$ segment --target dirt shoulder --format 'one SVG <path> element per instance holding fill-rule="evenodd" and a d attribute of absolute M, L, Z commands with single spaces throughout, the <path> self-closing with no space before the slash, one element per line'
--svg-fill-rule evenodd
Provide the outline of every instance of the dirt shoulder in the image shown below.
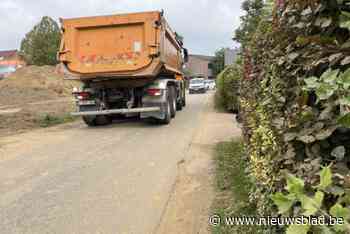
<path fill-rule="evenodd" d="M 230 140 L 235 136 L 240 137 L 241 131 L 236 123 L 232 114 L 223 113 L 219 113 L 214 110 L 213 98 L 210 95 L 210 99 L 200 120 L 200 126 L 193 139 L 184 161 L 180 162 L 178 166 L 178 175 L 174 189 L 167 206 L 160 224 L 157 230 L 158 234 L 167 233 L 180 233 L 184 234 L 203 233 L 210 233 L 208 222 L 209 213 L 215 193 L 213 184 L 214 180 L 214 169 L 213 156 L 215 149 L 217 143 Z"/>
<path fill-rule="evenodd" d="M 77 82 L 64 80 L 64 76 L 58 73 L 54 66 L 45 66 L 41 67 L 35 66 L 28 66 L 20 69 L 6 79 L 0 81 L 0 137 L 10 135 L 61 122 L 67 122 L 69 113 L 74 110 L 74 102 L 71 93 L 73 88 L 81 85 Z"/>

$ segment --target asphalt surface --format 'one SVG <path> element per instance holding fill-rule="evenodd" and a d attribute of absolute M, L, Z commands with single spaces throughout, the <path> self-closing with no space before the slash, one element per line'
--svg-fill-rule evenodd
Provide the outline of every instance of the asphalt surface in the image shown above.
<path fill-rule="evenodd" d="M 169 126 L 162 126 L 154 125 L 137 120 L 130 120 L 118 121 L 110 126 L 95 128 L 88 128 L 81 121 L 49 129 L 43 129 L 19 135 L 4 138 L 0 138 L 0 234 L 6 234 L 18 233 L 23 234 L 39 234 L 43 233 L 58 234 L 82 233 L 91 234 L 101 233 L 106 234 L 143 234 L 154 233 L 158 226 L 174 186 L 179 161 L 183 160 L 191 145 L 194 135 L 206 126 L 200 126 L 199 119 L 212 95 L 208 94 L 188 95 L 188 106 L 178 114 Z"/>

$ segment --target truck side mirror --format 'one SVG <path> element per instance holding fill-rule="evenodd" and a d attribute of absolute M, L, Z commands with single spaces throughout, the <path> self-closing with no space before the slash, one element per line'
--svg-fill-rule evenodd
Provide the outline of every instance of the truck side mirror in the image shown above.
<path fill-rule="evenodd" d="M 189 59 L 189 57 L 188 50 L 184 48 L 183 50 L 184 54 L 184 62 L 187 63 L 188 63 Z"/>

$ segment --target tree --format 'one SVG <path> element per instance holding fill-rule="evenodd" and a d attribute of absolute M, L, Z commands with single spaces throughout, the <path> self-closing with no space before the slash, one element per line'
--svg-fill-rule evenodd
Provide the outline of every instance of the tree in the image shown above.
<path fill-rule="evenodd" d="M 59 47 L 61 33 L 58 25 L 56 21 L 49 17 L 45 15 L 42 19 L 39 24 L 35 25 L 33 29 L 28 33 L 22 41 L 20 50 L 28 64 L 41 66 L 44 65 L 53 65 L 57 64 L 57 54 Z"/>
<path fill-rule="evenodd" d="M 225 66 L 225 48 L 221 48 L 215 52 L 215 57 L 212 63 L 212 68 L 214 75 L 215 76 L 216 76 L 222 72 L 224 70 Z"/>
<path fill-rule="evenodd" d="M 245 0 L 242 4 L 242 10 L 246 12 L 246 14 L 245 15 L 241 17 L 241 25 L 235 32 L 235 36 L 233 39 L 238 42 L 242 44 L 243 47 L 245 47 L 245 44 L 249 42 L 254 34 L 258 26 L 264 11 L 264 0 Z"/>

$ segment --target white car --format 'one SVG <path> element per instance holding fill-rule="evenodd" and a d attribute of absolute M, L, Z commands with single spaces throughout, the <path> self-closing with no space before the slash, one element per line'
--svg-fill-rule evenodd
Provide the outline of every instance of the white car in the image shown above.
<path fill-rule="evenodd" d="M 206 90 L 209 90 L 210 89 L 209 82 L 208 80 L 205 80 L 205 86 Z"/>
<path fill-rule="evenodd" d="M 189 88 L 189 92 L 190 94 L 195 93 L 206 93 L 207 89 L 206 87 L 206 83 L 204 79 L 202 78 L 197 78 L 190 80 Z"/>
<path fill-rule="evenodd" d="M 216 88 L 216 84 L 215 80 L 206 80 L 207 91 L 208 90 L 215 90 Z"/>

